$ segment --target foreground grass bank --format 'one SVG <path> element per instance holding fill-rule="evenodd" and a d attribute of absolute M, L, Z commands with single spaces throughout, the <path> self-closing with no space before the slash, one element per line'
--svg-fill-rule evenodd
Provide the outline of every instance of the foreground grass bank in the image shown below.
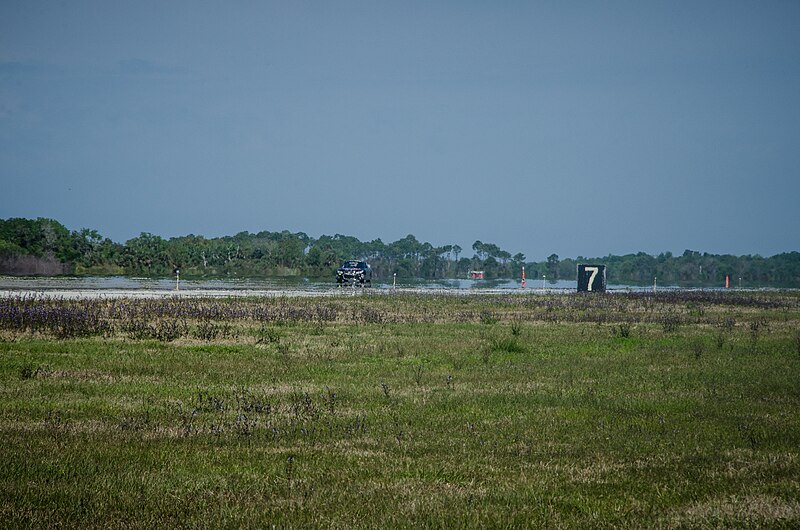
<path fill-rule="evenodd" d="M 329 299 L 48 301 L 31 299 L 2 300 L 0 308 L 0 527 L 292 526 L 296 527 L 463 526 L 592 527 L 798 527 L 800 512 L 800 296 L 790 293 L 666 293 L 588 296 L 343 296 Z"/>

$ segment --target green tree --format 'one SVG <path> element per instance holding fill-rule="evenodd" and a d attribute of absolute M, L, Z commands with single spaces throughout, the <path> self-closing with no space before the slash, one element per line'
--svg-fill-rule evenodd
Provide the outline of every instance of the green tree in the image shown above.
<path fill-rule="evenodd" d="M 167 275 L 172 273 L 172 267 L 167 252 L 167 242 L 160 237 L 143 231 L 138 237 L 126 242 L 123 260 L 124 266 L 133 271 L 143 273 L 149 275 Z"/>
<path fill-rule="evenodd" d="M 478 258 L 478 259 L 482 261 L 486 259 L 487 254 L 485 248 L 485 244 L 480 241 L 481 240 L 477 240 L 473 243 L 472 248 L 475 252 Z"/>
<path fill-rule="evenodd" d="M 547 257 L 547 276 L 552 280 L 557 280 L 559 277 L 559 256 L 554 253 Z"/>

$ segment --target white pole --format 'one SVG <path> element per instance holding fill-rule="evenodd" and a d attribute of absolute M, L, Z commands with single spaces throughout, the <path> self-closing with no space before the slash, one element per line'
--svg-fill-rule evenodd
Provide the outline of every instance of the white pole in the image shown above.
<path fill-rule="evenodd" d="M 180 271 L 178 270 L 180 269 L 176 270 L 176 291 L 180 290 L 179 289 L 179 277 Z"/>
<path fill-rule="evenodd" d="M 657 278 L 655 277 L 654 276 L 653 292 L 656 293 L 656 292 L 657 286 L 656 288 Z"/>

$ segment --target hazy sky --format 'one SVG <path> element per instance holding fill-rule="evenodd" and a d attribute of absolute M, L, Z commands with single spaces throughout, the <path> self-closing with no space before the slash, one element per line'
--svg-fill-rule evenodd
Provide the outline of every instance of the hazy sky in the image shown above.
<path fill-rule="evenodd" d="M 799 1 L 484 1 L 156 2 L 0 1 L 0 217 L 53 217 L 73 229 L 89 227 L 121 243 L 144 231 L 168 237 L 192 233 L 210 236 L 284 229 L 318 235 L 339 233 L 392 242 L 410 233 L 435 245 L 458 243 L 467 250 L 476 238 L 537 261 L 554 252 L 563 257 L 692 250 L 720 253 L 769 255 L 800 249 L 800 10 Z"/>

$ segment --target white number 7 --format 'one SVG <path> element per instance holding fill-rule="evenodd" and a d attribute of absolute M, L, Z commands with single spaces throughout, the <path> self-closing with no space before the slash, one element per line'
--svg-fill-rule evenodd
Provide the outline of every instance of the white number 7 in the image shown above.
<path fill-rule="evenodd" d="M 585 267 L 585 271 L 589 272 L 590 270 L 591 272 L 591 276 L 589 277 L 588 286 L 588 291 L 592 291 L 593 283 L 595 278 L 599 271 L 599 267 Z"/>

